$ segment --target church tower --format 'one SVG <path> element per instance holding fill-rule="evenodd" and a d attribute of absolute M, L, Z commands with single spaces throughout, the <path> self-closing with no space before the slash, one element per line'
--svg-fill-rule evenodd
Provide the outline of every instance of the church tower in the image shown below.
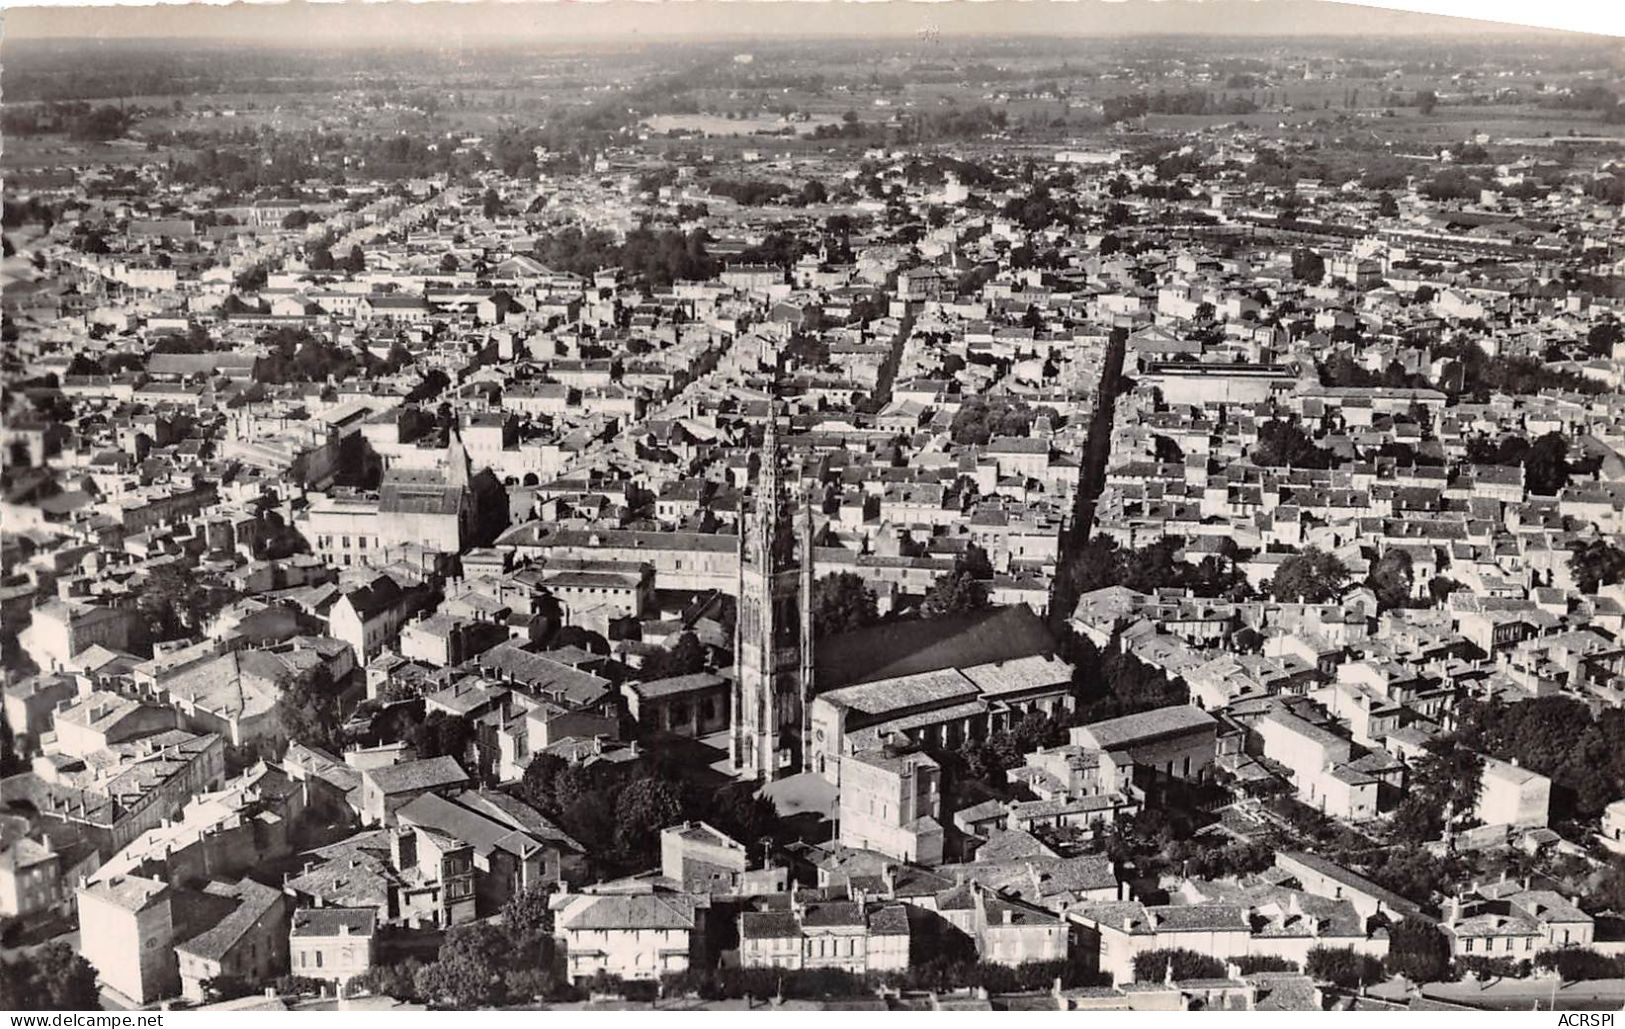
<path fill-rule="evenodd" d="M 812 637 L 811 614 L 812 525 L 810 505 L 802 501 L 799 519 L 780 481 L 776 400 L 770 400 L 752 506 L 741 518 L 735 640 L 735 676 L 732 710 L 731 762 L 735 774 L 747 780 L 766 780 L 801 767 L 808 752 L 806 714 L 812 683 Z"/>

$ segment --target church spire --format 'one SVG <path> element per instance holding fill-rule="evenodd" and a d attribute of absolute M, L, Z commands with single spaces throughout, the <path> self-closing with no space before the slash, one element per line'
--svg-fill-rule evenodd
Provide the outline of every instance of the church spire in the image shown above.
<path fill-rule="evenodd" d="M 772 570 L 774 563 L 774 555 L 780 530 L 780 500 L 778 472 L 779 450 L 777 431 L 778 406 L 776 392 L 769 392 L 767 418 L 764 431 L 758 482 L 757 515 L 758 520 L 757 557 L 763 570 Z"/>

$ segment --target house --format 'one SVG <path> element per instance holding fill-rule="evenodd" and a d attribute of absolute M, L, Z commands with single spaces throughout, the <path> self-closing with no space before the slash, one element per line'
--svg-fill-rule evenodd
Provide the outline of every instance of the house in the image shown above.
<path fill-rule="evenodd" d="M 246 879 L 233 884 L 209 882 L 202 893 L 234 903 L 231 910 L 207 929 L 174 947 L 183 997 L 196 1003 L 207 999 L 204 983 L 212 979 L 232 979 L 256 986 L 284 974 L 287 969 L 287 898 L 277 889 Z"/>
<path fill-rule="evenodd" d="M 975 944 L 979 958 L 986 963 L 1017 966 L 1030 962 L 1065 961 L 1070 954 L 1071 925 L 1057 912 L 1019 898 L 1000 896 L 975 878 L 934 898 L 936 910 L 946 920 L 968 936 Z"/>
<path fill-rule="evenodd" d="M 687 822 L 661 830 L 661 874 L 688 889 L 708 889 L 719 881 L 730 885 L 744 876 L 748 866 L 747 850 L 744 845 L 704 822 Z"/>
<path fill-rule="evenodd" d="M 94 849 L 83 845 L 59 850 L 47 835 L 37 840 L 26 835 L 18 836 L 0 849 L 0 917 L 25 919 L 41 913 L 69 913 L 74 899 L 72 871 L 92 869 L 97 861 Z"/>
<path fill-rule="evenodd" d="M 567 978 L 573 983 L 605 974 L 632 980 L 656 980 L 666 975 L 688 970 L 701 954 L 709 897 L 684 893 L 599 894 L 556 894 L 549 902 L 554 915 L 555 935 L 563 950 Z"/>
<path fill-rule="evenodd" d="M 774 968 L 794 970 L 832 968 L 859 975 L 871 972 L 899 971 L 907 967 L 910 959 L 910 925 L 905 905 L 894 903 L 867 904 L 861 901 L 841 900 L 803 902 L 793 893 L 769 900 L 784 902 L 770 910 L 742 912 L 739 918 L 739 963 L 744 968 Z"/>
<path fill-rule="evenodd" d="M 375 909 L 327 907 L 297 910 L 293 914 L 287 942 L 291 975 L 330 981 L 341 986 L 370 969 L 376 956 L 377 930 L 377 913 Z"/>
<path fill-rule="evenodd" d="M 363 770 L 361 774 L 362 784 L 362 821 L 368 825 L 394 825 L 396 811 L 416 797 L 429 793 L 449 791 L 467 786 L 472 780 L 453 757 L 443 755 L 434 758 Z"/>
<path fill-rule="evenodd" d="M 194 1000 L 203 998 L 202 982 L 227 975 L 256 984 L 281 974 L 286 970 L 287 900 L 281 891 L 247 879 L 233 883 L 210 881 L 201 890 L 172 885 L 149 877 L 112 876 L 79 888 L 77 897 L 81 928 L 79 951 L 98 971 L 100 982 L 130 1001 L 142 1005 L 180 994 Z"/>
<path fill-rule="evenodd" d="M 1067 911 L 1067 917 L 1077 926 L 1084 959 L 1122 984 L 1135 981 L 1134 957 L 1147 951 L 1177 948 L 1193 950 L 1223 960 L 1266 955 L 1302 964 L 1314 948 L 1349 949 L 1381 959 L 1389 950 L 1386 929 L 1368 930 L 1366 921 L 1348 900 L 1332 900 L 1269 882 L 1256 876 L 1238 880 L 1185 880 L 1173 891 L 1172 904 L 1148 904 L 1128 899 L 1082 904 Z"/>
<path fill-rule="evenodd" d="M 1360 917 L 1370 919 L 1380 915 L 1391 921 L 1424 916 L 1417 904 L 1321 856 L 1303 851 L 1282 851 L 1275 854 L 1275 867 L 1287 876 L 1281 885 L 1291 885 L 1318 896 L 1336 900 L 1348 900 Z"/>
<path fill-rule="evenodd" d="M 513 896 L 539 885 L 557 883 L 560 879 L 560 857 L 557 845 L 551 847 L 523 830 L 456 802 L 461 793 L 449 797 L 430 792 L 421 794 L 396 809 L 395 816 L 400 827 L 427 830 L 438 836 L 466 844 L 471 850 L 477 913 L 494 914 Z M 466 795 L 478 798 L 478 793 Z"/>
<path fill-rule="evenodd" d="M 107 691 L 94 691 L 81 701 L 56 712 L 53 725 L 56 738 L 51 749 L 53 753 L 83 758 L 113 746 L 175 728 L 177 720 L 174 711 L 142 703 L 135 699 Z"/>
<path fill-rule="evenodd" d="M 131 652 L 142 632 L 139 614 L 132 608 L 105 607 L 76 600 L 52 600 L 31 611 L 32 621 L 18 636 L 21 647 L 39 668 L 48 672 L 76 669 L 81 655 L 98 645 L 120 652 Z"/>
<path fill-rule="evenodd" d="M 429 590 L 418 586 L 402 587 L 390 576 L 379 576 L 367 585 L 347 592 L 333 605 L 328 614 L 330 632 L 333 637 L 349 644 L 358 663 L 364 663 L 372 659 L 396 638 L 402 627 L 429 602 Z"/>
<path fill-rule="evenodd" d="M 1136 768 L 1152 774 L 1187 780 L 1204 779 L 1215 760 L 1217 744 L 1217 720 L 1194 705 L 1175 705 L 1075 727 L 1070 730 L 1070 741 L 1074 744 L 1096 750 L 1126 753 Z"/>
<path fill-rule="evenodd" d="M 1548 825 L 1550 813 L 1551 780 L 1547 777 L 1518 766 L 1516 762 L 1506 762 L 1486 757 L 1481 774 L 1481 785 L 1474 817 L 1487 826 L 1544 827 Z"/>
<path fill-rule="evenodd" d="M 134 876 L 113 878 L 79 889 L 77 899 L 81 930 L 80 954 L 97 969 L 99 981 L 135 1003 L 144 1005 L 178 992 L 179 978 L 174 947 L 175 930 L 171 902 L 172 890 L 165 882 Z"/>

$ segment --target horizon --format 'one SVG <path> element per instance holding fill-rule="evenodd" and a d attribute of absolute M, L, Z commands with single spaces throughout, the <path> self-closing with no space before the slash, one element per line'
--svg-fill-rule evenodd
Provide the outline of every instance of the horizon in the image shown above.
<path fill-rule="evenodd" d="M 1452 42 L 1488 37 L 1487 42 L 1606 43 L 1614 36 L 1357 5 L 1329 0 L 1021 0 L 877 3 L 848 0 L 667 0 L 658 4 L 642 0 L 433 0 L 429 2 L 295 3 L 163 4 L 148 6 L 27 6 L 8 9 L 3 22 L 6 43 L 104 44 L 182 42 L 318 49 L 488 47 L 505 45 L 690 42 L 843 42 L 870 40 L 1010 38 L 1098 39 L 1206 37 L 1217 38 L 1331 39 L 1449 37 Z M 816 28 L 805 30 L 815 14 Z"/>

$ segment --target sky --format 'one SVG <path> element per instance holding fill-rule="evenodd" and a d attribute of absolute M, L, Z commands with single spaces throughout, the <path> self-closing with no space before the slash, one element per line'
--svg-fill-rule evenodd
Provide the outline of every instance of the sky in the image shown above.
<path fill-rule="evenodd" d="M 72 6 L 84 0 L 5 0 L 4 33 L 12 39 L 53 38 L 220 39 L 290 43 L 353 39 L 392 43 L 434 40 L 448 33 L 464 41 L 569 42 L 628 39 L 777 39 L 803 37 L 909 37 L 931 29 L 946 38 L 979 35 L 1109 36 L 1160 34 L 1249 35 L 1504 35 L 1521 30 L 1517 25 L 1438 16 L 1469 13 L 1513 18 L 1525 25 L 1625 35 L 1625 3 L 1609 0 L 1370 0 L 1371 6 L 1313 0 L 823 0 L 551 0 L 411 3 L 401 2 L 178 4 L 109 7 L 108 0 L 92 0 L 94 6 Z"/>

